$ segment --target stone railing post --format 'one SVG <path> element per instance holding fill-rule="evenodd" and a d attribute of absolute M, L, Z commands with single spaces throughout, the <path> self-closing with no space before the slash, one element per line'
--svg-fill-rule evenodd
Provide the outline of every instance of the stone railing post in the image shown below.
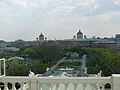
<path fill-rule="evenodd" d="M 101 90 L 105 90 L 105 84 L 101 84 Z"/>
<path fill-rule="evenodd" d="M 15 83 L 14 81 L 12 84 L 12 90 L 16 90 Z"/>
<path fill-rule="evenodd" d="M 0 77 L 2 75 L 1 72 L 1 59 L 0 62 Z"/>
<path fill-rule="evenodd" d="M 4 58 L 4 76 L 6 76 L 6 66 L 5 62 L 6 60 Z"/>
<path fill-rule="evenodd" d="M 48 90 L 51 90 L 51 84 L 49 82 L 47 85 Z"/>
<path fill-rule="evenodd" d="M 5 81 L 4 86 L 4 90 L 8 90 L 7 83 Z"/>
<path fill-rule="evenodd" d="M 24 90 L 24 83 L 20 83 L 21 89 L 19 90 Z"/>
<path fill-rule="evenodd" d="M 59 90 L 59 84 L 56 84 L 56 90 Z"/>
<path fill-rule="evenodd" d="M 86 90 L 86 84 L 83 84 L 83 90 Z"/>
<path fill-rule="evenodd" d="M 34 80 L 31 80 L 30 83 L 30 90 L 39 90 L 38 87 L 38 81 Z"/>
<path fill-rule="evenodd" d="M 92 83 L 94 84 L 91 84 L 92 88 L 92 90 L 95 90 L 96 88 L 96 84 Z"/>
<path fill-rule="evenodd" d="M 75 83 L 74 86 L 74 90 L 77 90 L 77 85 L 79 85 Z"/>
<path fill-rule="evenodd" d="M 68 86 L 67 82 L 66 84 L 65 82 L 65 90 L 67 90 Z"/>
<path fill-rule="evenodd" d="M 112 74 L 112 90 L 120 90 L 120 75 L 118 74 Z"/>
<path fill-rule="evenodd" d="M 38 90 L 41 90 L 42 86 L 42 83 L 38 82 Z"/>

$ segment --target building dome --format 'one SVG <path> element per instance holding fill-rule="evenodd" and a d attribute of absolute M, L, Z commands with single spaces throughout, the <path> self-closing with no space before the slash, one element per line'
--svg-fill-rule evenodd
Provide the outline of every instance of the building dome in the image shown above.
<path fill-rule="evenodd" d="M 83 39 L 83 34 L 80 29 L 79 32 L 77 34 L 77 39 Z"/>
<path fill-rule="evenodd" d="M 83 34 L 80 29 L 79 32 L 76 34 L 79 35 Z"/>
<path fill-rule="evenodd" d="M 39 36 L 39 41 L 42 42 L 44 41 L 44 35 L 41 33 Z"/>
<path fill-rule="evenodd" d="M 42 33 L 38 36 L 40 37 L 44 37 L 44 35 Z"/>

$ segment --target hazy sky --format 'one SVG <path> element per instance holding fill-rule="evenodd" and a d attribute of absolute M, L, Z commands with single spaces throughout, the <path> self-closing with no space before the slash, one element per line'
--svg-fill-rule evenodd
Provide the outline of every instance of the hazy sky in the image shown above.
<path fill-rule="evenodd" d="M 106 36 L 108 37 L 115 36 L 115 34 L 120 33 L 120 0 L 0 0 L 0 39 L 3 39 L 7 41 L 10 40 L 22 39 L 27 40 L 35 40 L 35 39 L 41 32 L 49 39 L 55 39 L 53 38 L 60 39 L 66 39 L 71 38 L 77 33 L 79 29 L 88 37 L 97 36 L 103 37 Z"/>

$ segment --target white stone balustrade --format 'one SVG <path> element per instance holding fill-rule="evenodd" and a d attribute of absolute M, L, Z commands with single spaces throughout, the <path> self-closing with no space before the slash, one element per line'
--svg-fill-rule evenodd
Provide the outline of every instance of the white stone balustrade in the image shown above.
<path fill-rule="evenodd" d="M 53 83 L 55 86 L 54 90 L 60 90 L 60 85 L 61 83 L 64 84 L 65 87 L 64 90 L 69 90 L 68 88 L 69 84 L 73 84 L 74 88 L 74 90 L 79 90 L 78 87 L 79 85 L 77 84 L 82 84 L 83 86 L 83 90 L 87 90 L 86 87 L 89 83 L 90 86 L 91 84 L 92 90 L 96 90 L 96 86 L 98 83 L 101 88 L 100 90 L 105 90 L 105 88 L 104 88 L 106 84 L 110 84 L 111 85 L 111 89 L 109 90 L 120 90 L 120 75 L 113 75 L 110 77 L 61 77 L 63 78 L 59 77 L 21 77 L 13 76 L 15 77 L 11 76 L 1 76 L 0 78 L 0 82 L 4 83 L 4 89 L 2 90 L 12 90 L 10 89 L 8 89 L 8 82 L 12 84 L 12 89 L 13 90 L 17 90 L 15 87 L 15 83 L 19 83 L 21 87 L 18 90 L 53 90 L 52 85 Z M 46 84 L 47 88 L 48 89 L 43 89 L 43 84 Z"/>
<path fill-rule="evenodd" d="M 91 86 L 91 90 L 114 90 L 120 90 L 120 74 L 114 74 L 110 77 L 31 77 L 19 76 L 21 77 L 15 76 L 5 76 L 5 71 L 6 73 L 5 68 L 5 59 L 3 58 L 4 59 L 0 59 L 0 90 L 68 90 L 72 90 L 69 87 L 71 83 L 74 87 L 73 89 L 75 90 L 79 90 L 80 83 L 82 85 L 82 89 L 80 89 L 81 90 L 90 90 L 90 89 L 87 88 L 88 84 L 89 85 Z M 4 66 L 4 72 L 2 76 L 1 69 L 1 64 L 3 64 Z M 111 89 L 105 89 L 106 84 L 107 84 L 111 85 Z M 20 89 L 16 89 L 16 82 L 17 84 L 19 88 Z M 61 89 L 61 84 L 62 84 L 64 85 L 64 89 L 63 88 Z M 8 86 L 8 82 L 9 84 L 9 89 Z M 2 62 L 4 63 L 1 63 Z M 45 86 L 47 87 L 44 87 Z"/>

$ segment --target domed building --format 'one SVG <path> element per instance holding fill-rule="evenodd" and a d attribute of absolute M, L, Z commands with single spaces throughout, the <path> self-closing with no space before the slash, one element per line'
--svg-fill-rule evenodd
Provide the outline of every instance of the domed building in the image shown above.
<path fill-rule="evenodd" d="M 83 34 L 80 29 L 79 32 L 77 34 L 77 39 L 83 39 Z"/>
<path fill-rule="evenodd" d="M 39 41 L 42 42 L 44 41 L 44 35 L 41 33 L 39 36 Z"/>

